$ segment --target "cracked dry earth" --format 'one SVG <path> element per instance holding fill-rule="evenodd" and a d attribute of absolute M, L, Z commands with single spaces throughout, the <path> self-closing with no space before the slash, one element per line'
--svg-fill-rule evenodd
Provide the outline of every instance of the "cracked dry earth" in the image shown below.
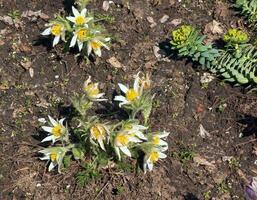
<path fill-rule="evenodd" d="M 116 39 L 113 43 L 110 51 L 104 51 L 103 56 L 90 63 L 78 62 L 72 53 L 62 53 L 62 44 L 53 50 L 50 41 L 40 39 L 40 33 L 44 28 L 44 24 L 57 12 L 66 12 L 70 10 L 69 1 L 32 0 L 16 1 L 0 1 L 0 103 L 0 199 L 102 199 L 160 199 L 164 200 L 243 199 L 246 180 L 257 173 L 254 163 L 256 156 L 253 151 L 256 146 L 255 138 L 257 110 L 256 111 L 257 99 L 255 93 L 244 88 L 231 86 L 216 78 L 206 87 L 202 87 L 200 80 L 203 73 L 187 62 L 167 57 L 162 47 L 168 48 L 165 42 L 169 37 L 170 31 L 180 24 L 190 23 L 203 30 L 206 25 L 214 19 L 226 27 L 237 24 L 238 19 L 228 7 L 229 2 L 219 1 L 191 1 L 181 2 L 170 0 L 115 1 L 107 12 L 102 9 L 102 1 L 94 1 L 87 7 L 96 13 L 107 14 L 116 18 L 113 23 L 102 22 L 107 29 Z M 39 127 L 38 118 L 49 115 L 61 118 L 64 114 L 61 108 L 70 105 L 69 96 L 80 91 L 84 80 L 90 75 L 98 81 L 110 100 L 118 82 L 133 82 L 133 76 L 139 71 L 152 73 L 153 90 L 156 95 L 150 123 L 154 130 L 165 130 L 171 132 L 168 140 L 169 144 L 168 157 L 157 165 L 152 173 L 117 172 L 106 171 L 101 179 L 93 180 L 83 188 L 76 183 L 75 176 L 81 167 L 74 161 L 69 169 L 62 174 L 54 172 L 48 173 L 44 162 L 39 161 L 36 153 L 39 149 Z M 6 21 L 6 16 L 15 10 L 22 14 L 14 21 Z M 110 64 L 109 58 L 114 58 L 119 61 L 119 67 Z M 200 127 L 207 131 L 204 136 L 200 134 Z M 238 136 L 242 133 L 244 137 Z"/>

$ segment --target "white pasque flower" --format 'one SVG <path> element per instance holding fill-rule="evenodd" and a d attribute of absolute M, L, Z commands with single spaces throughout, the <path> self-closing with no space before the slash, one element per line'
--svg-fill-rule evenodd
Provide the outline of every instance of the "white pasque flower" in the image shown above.
<path fill-rule="evenodd" d="M 88 55 L 90 55 L 92 51 L 93 49 L 93 51 L 97 56 L 101 57 L 102 53 L 101 52 L 101 47 L 105 47 L 108 50 L 110 50 L 108 46 L 105 43 L 110 41 L 110 38 L 96 37 L 94 38 L 93 38 L 87 41 L 87 51 Z"/>
<path fill-rule="evenodd" d="M 167 157 L 167 155 L 162 152 L 166 151 L 168 148 L 169 147 L 165 147 L 163 148 L 153 148 L 148 152 L 146 154 L 144 158 L 144 162 L 143 166 L 145 174 L 147 170 L 147 168 L 150 172 L 153 168 L 153 166 L 159 159 L 163 159 Z"/>
<path fill-rule="evenodd" d="M 132 123 L 127 123 L 126 125 L 125 123 L 124 130 L 128 132 L 129 135 L 138 137 L 138 138 L 143 140 L 147 140 L 147 139 L 143 133 L 144 130 L 147 130 L 147 126 L 146 128 L 145 126 Z"/>
<path fill-rule="evenodd" d="M 68 136 L 68 132 L 67 128 L 63 125 L 65 118 L 62 119 L 57 121 L 55 120 L 50 116 L 47 117 L 49 118 L 51 125 L 52 123 L 52 127 L 46 126 L 42 126 L 42 129 L 47 132 L 51 134 L 50 135 L 43 139 L 41 142 L 52 141 L 54 143 L 59 140 L 63 138 L 64 139 Z"/>
<path fill-rule="evenodd" d="M 56 44 L 60 43 L 59 42 L 61 38 L 64 42 L 65 40 L 65 28 L 63 24 L 55 22 L 51 23 L 50 23 L 48 28 L 44 30 L 41 34 L 41 35 L 47 36 L 45 35 L 51 35 L 51 33 L 54 37 L 53 44 L 53 48 Z"/>
<path fill-rule="evenodd" d="M 83 47 L 84 42 L 87 40 L 89 31 L 87 26 L 77 29 L 74 33 L 73 31 L 73 36 L 70 43 L 69 47 L 74 47 L 76 43 L 77 42 L 79 49 L 79 51 L 81 51 Z"/>
<path fill-rule="evenodd" d="M 139 98 L 140 98 L 142 91 L 140 87 L 139 86 L 139 78 L 137 75 L 134 82 L 133 88 L 129 88 L 126 86 L 120 83 L 118 84 L 121 90 L 125 95 L 125 96 L 120 95 L 116 96 L 115 96 L 114 100 L 116 101 L 120 101 L 121 103 L 119 104 L 120 108 L 122 105 L 130 104 L 137 100 Z"/>
<path fill-rule="evenodd" d="M 170 133 L 165 131 L 157 134 L 153 134 L 151 137 L 150 141 L 153 145 L 158 146 L 168 146 L 168 143 L 161 138 L 166 138 Z"/>
<path fill-rule="evenodd" d="M 72 12 L 74 16 L 70 16 L 66 17 L 69 21 L 73 22 L 75 25 L 79 26 L 83 26 L 91 20 L 94 18 L 90 17 L 86 17 L 87 9 L 85 8 L 80 12 L 74 7 L 72 5 Z"/>
<path fill-rule="evenodd" d="M 55 167 L 58 165 L 58 171 L 60 174 L 60 169 L 62 165 L 63 158 L 68 150 L 68 148 L 64 147 L 49 147 L 51 148 L 46 148 L 38 152 L 44 154 L 44 156 L 39 158 L 41 159 L 39 160 L 49 160 L 50 162 L 50 164 L 48 168 L 48 171 L 50 171 Z"/>
<path fill-rule="evenodd" d="M 131 157 L 131 153 L 128 147 L 131 142 L 135 143 L 139 143 L 142 142 L 141 140 L 136 137 L 132 136 L 132 135 L 125 131 L 121 132 L 119 132 L 116 136 L 114 140 L 114 148 L 119 160 L 121 160 L 120 150 L 126 155 L 130 157 Z"/>
<path fill-rule="evenodd" d="M 105 101 L 108 99 L 101 99 L 101 97 L 106 93 L 100 93 L 99 87 L 99 83 L 92 83 L 91 78 L 91 76 L 89 76 L 89 77 L 84 83 L 83 90 L 85 93 L 88 99 L 92 101 Z"/>
<path fill-rule="evenodd" d="M 108 137 L 109 131 L 105 125 L 103 124 L 97 123 L 93 125 L 90 129 L 90 139 L 92 140 L 96 140 L 99 144 L 101 148 L 101 149 L 105 151 L 104 142 L 106 139 L 108 143 Z"/>

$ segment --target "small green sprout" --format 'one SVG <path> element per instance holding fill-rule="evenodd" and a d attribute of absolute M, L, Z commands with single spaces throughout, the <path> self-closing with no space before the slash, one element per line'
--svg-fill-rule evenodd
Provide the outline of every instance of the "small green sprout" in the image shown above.
<path fill-rule="evenodd" d="M 210 190 L 203 193 L 204 200 L 211 200 L 211 191 Z"/>
<path fill-rule="evenodd" d="M 12 10 L 12 11 L 8 13 L 8 16 L 12 18 L 13 20 L 18 19 L 21 15 L 21 14 L 19 10 Z"/>

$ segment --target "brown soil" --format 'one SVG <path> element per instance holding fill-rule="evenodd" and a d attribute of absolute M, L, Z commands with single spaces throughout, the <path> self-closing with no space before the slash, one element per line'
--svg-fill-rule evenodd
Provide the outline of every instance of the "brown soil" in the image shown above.
<path fill-rule="evenodd" d="M 229 3 L 210 1 L 181 1 L 187 3 L 180 3 L 174 0 L 135 0 L 121 1 L 117 0 L 106 13 L 102 8 L 102 1 L 94 1 L 88 8 L 96 13 L 107 14 L 116 18 L 113 23 L 103 23 L 107 29 L 116 39 L 110 51 L 104 51 L 103 56 L 90 63 L 78 62 L 72 53 L 62 53 L 62 44 L 53 49 L 50 41 L 38 38 L 47 21 L 39 17 L 19 17 L 16 27 L 0 21 L 0 56 L 0 164 L 0 199 L 122 199 L 166 199 L 179 200 L 208 199 L 208 195 L 214 199 L 244 199 L 245 179 L 257 173 L 254 163 L 256 156 L 253 151 L 256 144 L 255 138 L 257 117 L 257 98 L 255 93 L 246 88 L 233 86 L 216 79 L 211 82 L 207 88 L 201 87 L 200 78 L 204 73 L 183 60 L 157 58 L 153 49 L 168 38 L 171 30 L 175 28 L 174 19 L 182 20 L 182 23 L 189 23 L 203 30 L 206 25 L 214 19 L 218 20 L 224 27 L 228 27 L 243 24 L 228 7 Z M 91 75 L 95 81 L 99 81 L 103 89 L 111 99 L 118 82 L 132 81 L 133 77 L 138 71 L 151 72 L 156 96 L 153 113 L 151 117 L 151 125 L 154 130 L 165 130 L 170 132 L 168 158 L 157 165 L 152 173 L 114 172 L 107 172 L 99 179 L 93 180 L 84 187 L 77 185 L 74 175 L 81 169 L 74 160 L 71 167 L 62 174 L 47 172 L 45 162 L 41 162 L 36 154 L 39 148 L 39 127 L 38 118 L 49 115 L 59 117 L 63 116 L 62 108 L 70 105 L 69 96 L 75 92 L 79 92 L 84 80 Z M 17 10 L 21 13 L 29 10 L 39 11 L 51 17 L 58 11 L 64 12 L 64 8 L 68 8 L 67 1 L 6 0 L 0 2 L 0 16 L 5 16 Z M 115 68 L 106 61 L 111 57 L 115 57 L 125 66 L 121 69 Z M 199 134 L 200 123 L 211 135 L 204 139 Z M 152 28 L 146 17 L 152 17 L 157 24 Z M 158 22 L 165 14 L 170 18 L 164 23 Z M 32 67 L 35 76 L 31 76 L 26 66 Z M 245 137 L 238 137 L 242 131 Z"/>

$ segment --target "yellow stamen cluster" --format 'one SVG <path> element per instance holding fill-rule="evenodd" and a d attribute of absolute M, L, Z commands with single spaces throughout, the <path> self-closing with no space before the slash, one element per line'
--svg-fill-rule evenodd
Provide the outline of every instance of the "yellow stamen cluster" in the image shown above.
<path fill-rule="evenodd" d="M 95 124 L 97 125 L 92 126 L 90 130 L 91 136 L 95 139 L 97 140 L 105 137 L 106 133 L 106 131 L 104 127 L 100 124 Z"/>
<path fill-rule="evenodd" d="M 135 100 L 138 96 L 139 95 L 138 92 L 133 89 L 129 89 L 126 93 L 126 99 L 131 102 Z"/>
<path fill-rule="evenodd" d="M 90 97 L 92 97 L 99 94 L 100 93 L 97 83 L 91 83 L 87 85 L 84 87 L 84 89 L 85 93 Z"/>
<path fill-rule="evenodd" d="M 91 45 L 94 50 L 97 49 L 101 48 L 102 45 L 101 44 L 99 41 L 94 41 L 90 43 L 92 44 Z"/>
<path fill-rule="evenodd" d="M 56 137 L 60 137 L 62 134 L 62 125 L 60 124 L 57 125 L 52 128 L 52 134 Z"/>
<path fill-rule="evenodd" d="M 123 146 L 127 146 L 129 142 L 129 136 L 123 133 L 119 133 L 116 137 L 115 139 L 117 143 L 121 144 Z"/>
<path fill-rule="evenodd" d="M 77 36 L 80 41 L 83 41 L 87 36 L 88 30 L 84 28 L 82 29 L 81 29 L 77 32 Z"/>
<path fill-rule="evenodd" d="M 62 26 L 59 24 L 55 24 L 51 27 L 51 31 L 52 35 L 57 36 L 61 35 L 62 31 Z"/>
<path fill-rule="evenodd" d="M 57 153 L 51 153 L 50 156 L 51 161 L 53 162 L 57 160 Z"/>
<path fill-rule="evenodd" d="M 81 16 L 77 16 L 79 17 L 76 17 L 75 22 L 75 24 L 80 26 L 84 24 L 85 24 L 86 20 L 85 21 L 85 17 Z"/>
<path fill-rule="evenodd" d="M 154 136 L 152 140 L 152 143 L 155 145 L 159 145 L 160 141 L 160 138 L 158 136 Z"/>
<path fill-rule="evenodd" d="M 157 162 L 159 158 L 159 153 L 156 151 L 151 151 L 150 155 L 149 156 L 150 161 L 153 163 Z"/>

